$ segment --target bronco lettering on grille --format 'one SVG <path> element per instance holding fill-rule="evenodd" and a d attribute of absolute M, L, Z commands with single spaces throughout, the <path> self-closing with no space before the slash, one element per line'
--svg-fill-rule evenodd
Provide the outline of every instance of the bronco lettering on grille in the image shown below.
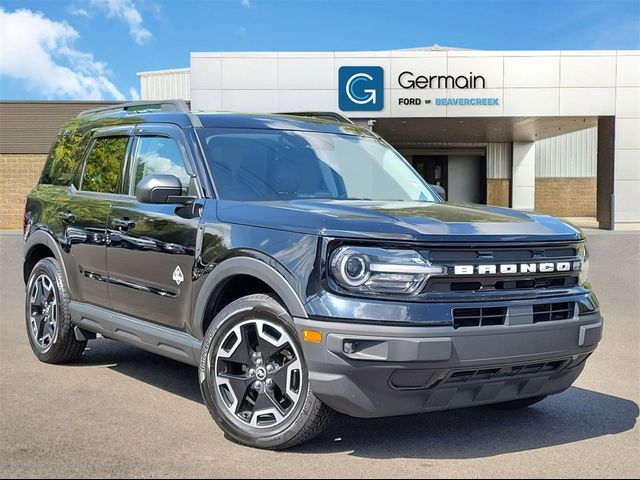
<path fill-rule="evenodd" d="M 582 266 L 582 261 L 564 262 L 525 263 L 519 264 L 503 264 L 499 265 L 493 264 L 471 265 L 456 265 L 454 268 L 454 275 L 495 275 L 537 273 L 537 272 L 544 273 L 580 271 Z"/>

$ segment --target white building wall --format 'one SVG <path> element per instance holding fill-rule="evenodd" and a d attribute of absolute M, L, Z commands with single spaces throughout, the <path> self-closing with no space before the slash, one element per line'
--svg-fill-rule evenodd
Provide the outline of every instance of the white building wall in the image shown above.
<path fill-rule="evenodd" d="M 512 206 L 514 209 L 534 211 L 535 206 L 535 160 L 536 142 L 513 142 L 513 164 L 512 187 Z"/>
<path fill-rule="evenodd" d="M 295 109 L 338 110 L 337 73 L 340 66 L 383 66 L 385 74 L 385 104 L 382 112 L 375 112 L 376 117 L 543 116 L 594 115 L 614 115 L 616 110 L 616 85 L 618 56 L 625 56 L 625 63 L 621 66 L 627 78 L 624 82 L 634 84 L 633 61 L 627 57 L 639 56 L 640 52 L 592 51 L 484 51 L 462 50 L 437 51 L 419 50 L 398 50 L 367 52 L 277 52 L 191 53 L 193 108 L 250 111 L 288 111 Z M 451 75 L 466 75 L 471 71 L 486 78 L 486 88 L 481 90 L 408 90 L 400 88 L 396 77 L 405 70 L 426 74 Z M 438 106 L 434 103 L 417 107 L 398 105 L 398 98 L 414 94 L 419 96 L 440 97 L 480 96 L 498 98 L 498 106 Z M 348 112 L 351 117 L 372 117 L 368 112 Z"/>
<path fill-rule="evenodd" d="M 614 184 L 615 198 L 615 223 L 634 222 L 640 222 L 640 53 L 636 51 L 631 52 L 618 52 L 617 61 L 616 78 L 615 163 Z"/>

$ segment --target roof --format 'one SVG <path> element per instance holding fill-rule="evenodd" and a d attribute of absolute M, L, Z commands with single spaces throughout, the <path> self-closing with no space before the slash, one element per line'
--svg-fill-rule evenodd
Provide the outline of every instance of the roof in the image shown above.
<path fill-rule="evenodd" d="M 369 136 L 376 136 L 366 128 L 351 123 L 341 122 L 329 117 L 336 115 L 329 112 L 319 112 L 320 119 L 309 112 L 286 114 L 214 112 L 190 112 L 185 102 L 170 100 L 159 102 L 131 102 L 83 112 L 65 124 L 65 128 L 75 130 L 79 129 L 84 130 L 104 126 L 127 125 L 146 123 L 169 123 L 185 128 L 198 127 L 304 131 Z"/>
<path fill-rule="evenodd" d="M 101 107 L 80 112 L 77 116 L 68 122 L 64 127 L 74 129 L 85 129 L 103 125 L 121 125 L 151 122 L 176 124 L 184 128 L 195 127 L 231 128 L 312 131 L 361 135 L 374 135 L 366 129 L 357 126 L 341 115 L 333 112 L 300 112 L 283 114 L 211 112 L 192 113 L 184 100 L 161 100 L 159 101 L 136 101 Z"/>
<path fill-rule="evenodd" d="M 398 49 L 391 50 L 394 51 L 447 51 L 451 50 L 453 51 L 468 50 L 472 50 L 472 49 L 457 47 L 442 46 L 437 44 L 431 46 L 417 47 Z"/>
<path fill-rule="evenodd" d="M 234 128 L 257 129 L 288 130 L 307 131 L 360 135 L 373 135 L 367 129 L 353 124 L 320 118 L 285 114 L 264 114 L 230 113 L 224 112 L 206 113 L 196 112 L 204 127 L 215 128 Z"/>
<path fill-rule="evenodd" d="M 179 68 L 162 70 L 146 71 L 137 72 L 136 75 L 139 77 L 146 76 L 150 76 L 160 74 L 173 74 L 190 73 L 191 69 L 188 67 L 184 68 Z"/>

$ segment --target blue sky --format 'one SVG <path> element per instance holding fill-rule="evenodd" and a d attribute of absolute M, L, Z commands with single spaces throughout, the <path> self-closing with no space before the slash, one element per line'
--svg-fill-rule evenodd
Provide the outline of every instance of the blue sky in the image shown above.
<path fill-rule="evenodd" d="M 135 72 L 189 66 L 189 51 L 289 51 L 380 50 L 415 47 L 435 44 L 487 50 L 640 49 L 640 0 L 583 1 L 571 0 L 541 1 L 402 1 L 323 1 L 231 0 L 207 1 L 185 0 L 59 0 L 22 1 L 0 0 L 0 99 L 130 99 L 136 97 L 140 86 Z"/>

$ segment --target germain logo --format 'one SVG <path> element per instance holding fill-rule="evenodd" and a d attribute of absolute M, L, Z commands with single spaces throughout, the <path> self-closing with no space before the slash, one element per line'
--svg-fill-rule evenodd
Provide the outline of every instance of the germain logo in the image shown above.
<path fill-rule="evenodd" d="M 384 72 L 382 67 L 376 66 L 363 67 L 361 66 L 344 66 L 339 68 L 339 108 L 343 111 L 382 111 L 384 103 Z"/>

